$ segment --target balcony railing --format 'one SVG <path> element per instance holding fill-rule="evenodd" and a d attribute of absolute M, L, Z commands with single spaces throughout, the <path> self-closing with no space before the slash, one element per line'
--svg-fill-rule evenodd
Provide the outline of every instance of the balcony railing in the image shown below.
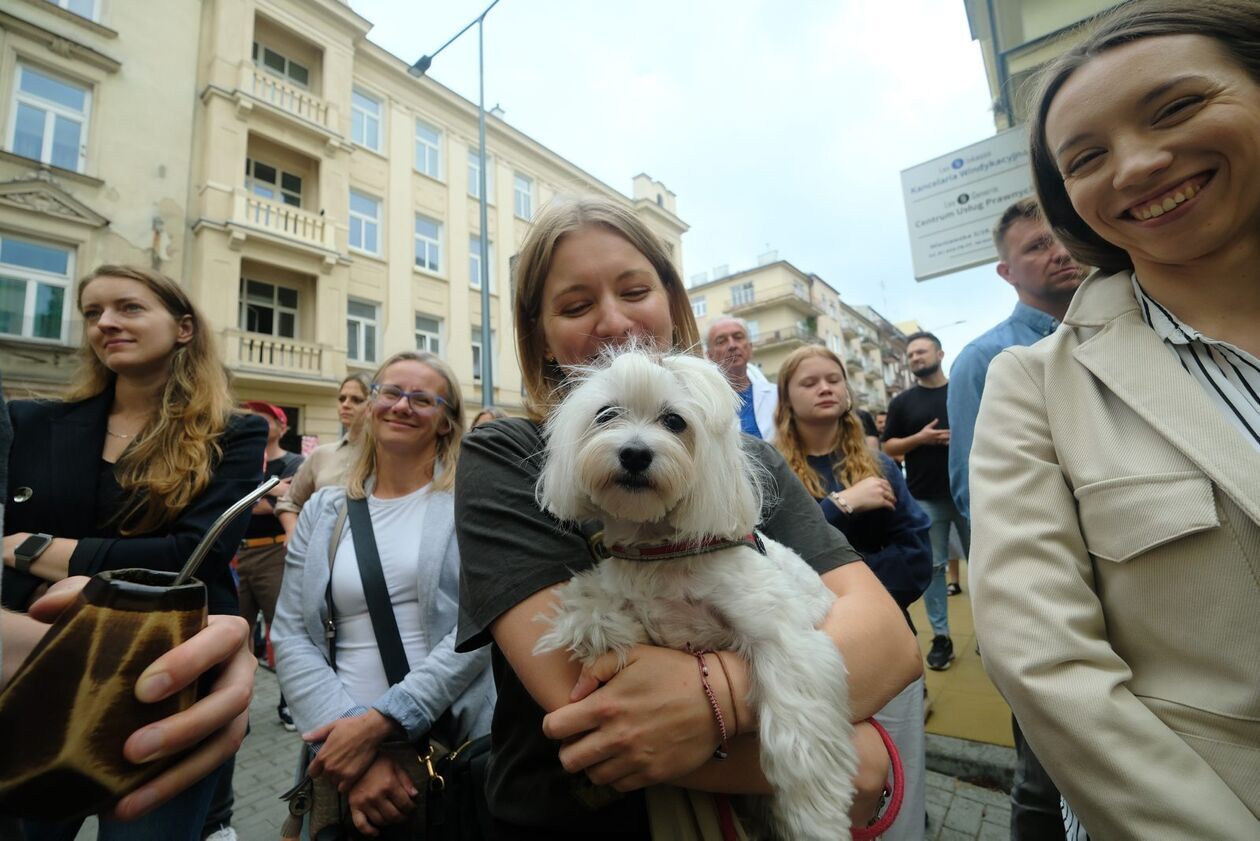
<path fill-rule="evenodd" d="M 332 109 L 326 100 L 291 84 L 259 68 L 249 61 L 244 61 L 241 66 L 242 75 L 241 89 L 254 98 L 302 120 L 315 125 L 326 131 L 335 131 Z"/>
<path fill-rule="evenodd" d="M 771 346 L 790 342 L 800 344 L 819 343 L 820 340 L 816 332 L 800 326 L 793 326 L 770 331 L 761 331 L 752 342 L 753 346 L 758 348 Z"/>
<path fill-rule="evenodd" d="M 733 316 L 763 310 L 780 305 L 784 305 L 806 316 L 817 316 L 823 314 L 823 310 L 812 302 L 807 290 L 779 285 L 767 288 L 755 289 L 755 297 L 748 300 L 732 300 L 726 311 Z"/>
<path fill-rule="evenodd" d="M 292 206 L 260 198 L 239 188 L 235 191 L 232 223 L 240 227 L 264 232 L 281 238 L 317 248 L 326 252 L 336 252 L 335 227 L 327 218 Z"/>
<path fill-rule="evenodd" d="M 249 332 L 233 329 L 224 330 L 224 345 L 227 352 L 227 364 L 230 369 L 242 368 L 279 374 L 298 375 L 305 377 L 326 377 L 330 374 L 324 370 L 328 360 L 326 350 L 320 345 L 287 338 Z"/>

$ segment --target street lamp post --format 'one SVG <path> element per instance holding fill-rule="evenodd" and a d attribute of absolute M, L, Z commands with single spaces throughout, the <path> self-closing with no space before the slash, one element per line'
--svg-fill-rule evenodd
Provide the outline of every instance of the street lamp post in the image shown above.
<path fill-rule="evenodd" d="M 492 405 L 494 396 L 491 330 L 491 304 L 489 284 L 489 264 L 487 184 L 486 119 L 484 89 L 484 18 L 500 0 L 493 0 L 478 17 L 469 23 L 431 54 L 424 55 L 409 68 L 409 73 L 418 78 L 426 73 L 434 58 L 476 23 L 478 29 L 479 89 L 478 111 L 479 115 L 479 196 L 480 211 L 479 262 L 481 309 L 481 352 L 480 356 L 482 405 L 488 407 Z"/>

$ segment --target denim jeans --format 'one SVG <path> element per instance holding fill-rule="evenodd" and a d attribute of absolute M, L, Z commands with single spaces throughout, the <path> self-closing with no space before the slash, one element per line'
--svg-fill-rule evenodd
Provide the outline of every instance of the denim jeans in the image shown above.
<path fill-rule="evenodd" d="M 969 521 L 958 510 L 951 498 L 917 500 L 921 508 L 928 516 L 931 522 L 929 534 L 933 557 L 933 572 L 931 582 L 924 594 L 924 602 L 927 615 L 935 636 L 949 636 L 948 609 L 946 586 L 946 576 L 949 547 L 950 525 L 954 525 L 962 542 L 964 553 L 969 553 L 970 541 Z"/>
<path fill-rule="evenodd" d="M 873 716 L 888 732 L 897 748 L 903 767 L 905 791 L 900 813 L 886 833 L 881 836 L 882 841 L 924 841 L 926 815 L 925 806 L 925 744 L 923 707 L 924 697 L 924 678 L 920 676 Z"/>
<path fill-rule="evenodd" d="M 205 821 L 222 767 L 221 766 L 154 811 L 134 821 L 126 822 L 100 820 L 97 841 L 200 841 Z M 64 822 L 22 821 L 26 841 L 73 841 L 84 820 L 78 819 Z"/>

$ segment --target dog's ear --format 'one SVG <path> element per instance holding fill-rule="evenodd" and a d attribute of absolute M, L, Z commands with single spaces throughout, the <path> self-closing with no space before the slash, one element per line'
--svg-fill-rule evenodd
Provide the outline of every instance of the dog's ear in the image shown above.
<path fill-rule="evenodd" d="M 742 445 L 738 419 L 738 399 L 718 367 L 703 359 L 679 355 L 665 358 L 661 363 L 674 374 L 698 417 L 699 425 L 694 437 L 693 457 L 697 478 L 673 513 L 671 520 L 683 537 L 730 536 L 746 533 L 754 527 L 760 515 L 762 494 L 755 463 Z"/>
<path fill-rule="evenodd" d="M 739 398 L 731 387 L 725 375 L 717 365 L 705 359 L 688 355 L 677 354 L 665 357 L 661 360 L 661 365 L 671 372 L 681 388 L 694 402 L 704 424 L 716 433 L 721 433 L 727 425 L 733 425 L 738 429 Z"/>
<path fill-rule="evenodd" d="M 592 417 L 588 399 L 578 386 L 572 391 L 564 401 L 553 409 L 544 426 L 544 436 L 546 440 L 545 460 L 535 488 L 536 499 L 541 508 L 562 521 L 577 522 L 585 516 L 587 507 L 579 497 L 580 492 L 577 480 L 577 443 L 587 433 Z"/>

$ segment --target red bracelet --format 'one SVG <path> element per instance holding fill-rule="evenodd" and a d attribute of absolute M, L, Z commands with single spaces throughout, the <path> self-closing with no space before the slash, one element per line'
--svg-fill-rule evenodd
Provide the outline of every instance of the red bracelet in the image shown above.
<path fill-rule="evenodd" d="M 697 659 L 703 689 L 708 700 L 720 732 L 721 740 L 713 755 L 713 759 L 724 760 L 729 756 L 726 749 L 728 742 L 728 734 L 723 715 L 715 694 L 708 680 L 709 670 L 704 658 L 704 654 L 713 653 L 713 650 L 694 650 L 689 642 L 686 647 L 688 652 L 692 653 Z"/>

